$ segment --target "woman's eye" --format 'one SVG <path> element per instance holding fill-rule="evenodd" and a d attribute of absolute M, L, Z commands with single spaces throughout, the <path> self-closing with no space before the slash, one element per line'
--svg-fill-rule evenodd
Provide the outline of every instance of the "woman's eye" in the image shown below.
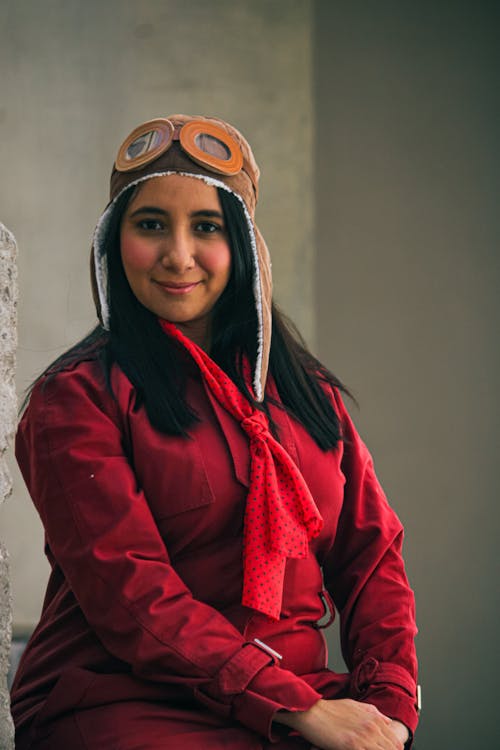
<path fill-rule="evenodd" d="M 202 233 L 211 233 L 222 230 L 219 225 L 212 222 L 199 222 L 196 226 L 196 230 Z"/>
<path fill-rule="evenodd" d="M 138 227 L 143 230 L 148 231 L 161 231 L 165 228 L 162 222 L 156 219 L 144 219 L 138 222 Z"/>

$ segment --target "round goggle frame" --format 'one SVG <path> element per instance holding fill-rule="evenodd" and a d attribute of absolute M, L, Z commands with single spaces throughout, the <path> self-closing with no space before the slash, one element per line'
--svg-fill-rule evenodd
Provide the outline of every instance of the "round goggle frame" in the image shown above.
<path fill-rule="evenodd" d="M 120 147 L 115 163 L 116 171 L 125 172 L 136 170 L 154 161 L 169 149 L 174 140 L 179 140 L 182 149 L 196 163 L 218 174 L 230 176 L 238 174 L 243 166 L 243 156 L 239 145 L 235 139 L 222 128 L 213 123 L 202 120 L 191 120 L 177 128 L 167 118 L 158 118 L 144 123 L 133 130 Z"/>

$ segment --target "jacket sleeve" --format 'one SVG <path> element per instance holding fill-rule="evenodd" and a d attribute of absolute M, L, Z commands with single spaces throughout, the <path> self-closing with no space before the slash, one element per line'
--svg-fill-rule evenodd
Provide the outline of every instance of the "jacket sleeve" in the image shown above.
<path fill-rule="evenodd" d="M 130 665 L 133 674 L 150 681 L 181 684 L 191 689 L 198 701 L 222 716 L 230 717 L 270 738 L 272 717 L 278 709 L 305 710 L 315 703 L 321 696 L 296 675 L 278 666 L 271 655 L 252 642 L 246 642 L 240 633 L 222 614 L 194 598 L 170 564 L 168 553 L 124 449 L 119 410 L 102 381 L 83 367 L 59 373 L 36 386 L 18 430 L 15 452 L 24 478 L 45 527 L 48 543 L 88 622 L 108 651 Z"/>
<path fill-rule="evenodd" d="M 351 675 L 351 697 L 374 704 L 387 716 L 401 721 L 414 733 L 417 724 L 416 697 L 417 667 L 414 640 L 416 634 L 414 598 L 406 577 L 402 555 L 403 529 L 398 517 L 390 507 L 375 474 L 371 456 L 356 430 L 337 391 L 334 398 L 343 433 L 341 469 L 345 477 L 344 500 L 334 543 L 324 563 L 325 584 L 340 614 L 342 652 Z"/>

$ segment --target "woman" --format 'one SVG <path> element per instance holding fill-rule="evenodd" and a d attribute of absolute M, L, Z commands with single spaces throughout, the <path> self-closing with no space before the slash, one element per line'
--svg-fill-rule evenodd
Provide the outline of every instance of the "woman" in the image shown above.
<path fill-rule="evenodd" d="M 147 122 L 135 129 L 120 148 L 111 177 L 111 200 L 96 228 L 92 253 L 92 281 L 100 325 L 85 339 L 55 362 L 35 384 L 17 434 L 17 459 L 46 531 L 46 552 L 52 568 L 41 619 L 25 651 L 13 688 L 12 708 L 17 728 L 16 747 L 37 749 L 228 748 L 301 748 L 402 750 L 417 724 L 414 603 L 401 558 L 402 528 L 375 478 L 371 459 L 342 404 L 340 383 L 309 353 L 272 304 L 270 263 L 266 245 L 254 222 L 259 172 L 248 144 L 237 130 L 220 120 L 178 115 Z M 318 623 L 334 613 L 332 599 L 340 613 L 343 651 L 350 673 L 337 674 L 328 669 L 325 641 Z"/>

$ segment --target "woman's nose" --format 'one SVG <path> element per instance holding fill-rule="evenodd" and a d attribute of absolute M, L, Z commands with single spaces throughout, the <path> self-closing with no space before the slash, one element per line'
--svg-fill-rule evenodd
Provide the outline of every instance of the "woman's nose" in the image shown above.
<path fill-rule="evenodd" d="M 165 241 L 162 247 L 161 263 L 166 268 L 170 268 L 178 273 L 182 273 L 194 267 L 195 262 L 194 257 L 195 249 L 193 239 L 188 236 L 183 232 L 173 232 Z"/>

